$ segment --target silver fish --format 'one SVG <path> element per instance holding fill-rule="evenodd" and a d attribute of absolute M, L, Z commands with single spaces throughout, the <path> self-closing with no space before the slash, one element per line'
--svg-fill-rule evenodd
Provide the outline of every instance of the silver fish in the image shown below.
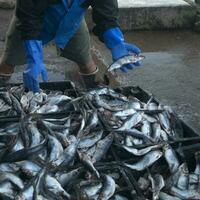
<path fill-rule="evenodd" d="M 83 130 L 85 126 L 86 122 L 86 113 L 84 110 L 83 116 L 81 120 L 80 128 L 79 129 L 77 134 L 77 138 L 80 138 L 83 134 Z"/>
<path fill-rule="evenodd" d="M 93 157 L 96 150 L 96 145 L 95 145 L 90 148 L 86 150 L 88 151 L 84 152 L 91 158 Z"/>
<path fill-rule="evenodd" d="M 158 200 L 159 198 L 160 191 L 165 187 L 165 182 L 163 178 L 160 174 L 156 174 L 154 175 L 149 175 L 149 178 L 151 182 L 152 186 L 153 198 L 151 199 L 155 200 Z"/>
<path fill-rule="evenodd" d="M 143 177 L 140 177 L 138 181 L 138 186 L 140 189 L 144 191 L 148 189 L 150 185 L 150 181 L 147 179 Z"/>
<path fill-rule="evenodd" d="M 192 173 L 190 173 L 189 176 L 189 185 L 188 189 L 191 190 L 198 190 L 199 184 L 199 175 Z"/>
<path fill-rule="evenodd" d="M 1 172 L 5 172 L 16 173 L 19 169 L 20 168 L 16 165 L 18 164 L 12 163 L 3 163 L 1 164 L 0 165 L 0 170 Z"/>
<path fill-rule="evenodd" d="M 136 110 L 133 108 L 129 108 L 124 110 L 114 112 L 113 115 L 113 116 L 118 117 L 126 117 L 132 115 L 136 113 Z"/>
<path fill-rule="evenodd" d="M 141 102 L 138 100 L 133 99 L 133 102 L 131 102 L 131 107 L 136 110 L 141 109 Z M 134 100 L 135 100 L 135 101 L 134 102 Z"/>
<path fill-rule="evenodd" d="M 108 71 L 109 72 L 113 72 L 111 71 L 119 69 L 125 64 L 127 64 L 134 63 L 142 61 L 145 57 L 144 56 L 130 55 L 131 56 L 126 56 L 119 59 L 115 62 L 109 66 Z"/>
<path fill-rule="evenodd" d="M 23 95 L 21 98 L 20 102 L 22 106 L 22 107 L 24 110 L 28 110 L 29 106 L 29 101 L 26 95 Z"/>
<path fill-rule="evenodd" d="M 189 185 L 189 171 L 187 165 L 184 165 L 185 167 L 184 166 L 180 172 L 180 175 L 178 179 L 177 186 L 179 189 L 183 190 L 187 190 Z"/>
<path fill-rule="evenodd" d="M 34 94 L 34 97 L 33 97 L 35 101 L 39 104 L 41 104 L 45 102 L 45 100 L 46 102 L 48 97 L 47 94 L 43 93 L 45 92 L 42 92 Z"/>
<path fill-rule="evenodd" d="M 75 169 L 69 172 L 65 173 L 58 172 L 56 175 L 56 178 L 62 186 L 63 187 L 68 187 L 74 183 L 76 181 L 83 169 L 82 168 L 79 168 Z"/>
<path fill-rule="evenodd" d="M 80 183 L 81 187 L 80 187 L 83 192 L 90 198 L 98 193 L 101 189 L 103 185 L 101 182 L 97 181 L 88 181 L 84 183 Z"/>
<path fill-rule="evenodd" d="M 182 199 L 174 196 L 172 196 L 166 193 L 162 192 L 160 192 L 159 196 L 160 200 L 180 200 Z"/>
<path fill-rule="evenodd" d="M 12 101 L 10 97 L 9 92 L 5 91 L 6 92 L 0 92 L 0 95 L 1 97 L 5 102 L 6 103 L 10 106 L 12 106 Z"/>
<path fill-rule="evenodd" d="M 153 139 L 156 143 L 159 142 L 159 141 L 161 137 L 161 128 L 160 124 L 156 123 L 155 122 L 152 126 L 152 131 L 153 129 L 152 133 L 152 137 Z"/>
<path fill-rule="evenodd" d="M 86 94 L 86 98 L 87 96 L 90 100 L 94 100 L 93 99 L 95 95 L 101 96 L 99 95 L 108 95 L 114 98 L 116 98 L 122 100 L 127 101 L 127 97 L 121 94 L 116 92 L 112 89 L 107 87 L 103 87 L 101 88 L 97 88 L 99 89 L 92 90 L 87 93 Z"/>
<path fill-rule="evenodd" d="M 37 127 L 36 124 L 32 123 L 29 123 L 27 127 L 28 131 L 30 131 L 31 137 L 31 147 L 35 146 L 39 144 L 40 144 L 42 136 Z"/>
<path fill-rule="evenodd" d="M 200 175 L 200 152 L 196 152 L 195 155 L 196 165 L 194 173 L 198 175 Z"/>
<path fill-rule="evenodd" d="M 143 124 L 141 128 L 141 131 L 146 135 L 149 137 L 151 137 L 151 135 L 152 131 L 150 122 L 146 121 L 148 120 L 143 120 L 142 124 L 143 122 Z"/>
<path fill-rule="evenodd" d="M 169 139 L 168 135 L 164 130 L 160 130 L 160 137 L 161 141 L 169 141 Z"/>
<path fill-rule="evenodd" d="M 0 198 L 3 199 L 9 199 L 14 200 L 16 195 L 16 194 L 12 185 L 10 182 L 1 182 L 0 185 Z"/>
<path fill-rule="evenodd" d="M 91 147 L 95 144 L 102 138 L 103 132 L 101 129 L 100 131 L 97 131 L 96 133 L 96 131 L 91 134 L 84 136 L 81 138 L 79 143 L 78 148 L 87 148 Z"/>
<path fill-rule="evenodd" d="M 47 97 L 47 103 L 50 105 L 57 105 L 63 102 L 70 102 L 68 101 L 72 100 L 72 98 L 65 95 L 56 95 L 58 96 Z"/>
<path fill-rule="evenodd" d="M 68 122 L 65 124 L 59 125 L 61 124 L 55 124 L 55 123 L 44 120 L 41 122 L 43 122 L 45 126 L 53 130 L 58 130 L 56 131 L 66 129 L 70 127 L 68 124 Z"/>
<path fill-rule="evenodd" d="M 59 107 L 56 105 L 44 104 L 46 105 L 44 105 L 37 110 L 36 112 L 39 114 L 46 114 L 55 113 L 59 112 Z"/>
<path fill-rule="evenodd" d="M 12 101 L 11 94 L 15 97 L 15 98 L 20 99 L 20 98 L 23 94 L 24 93 L 24 89 L 23 85 L 19 86 L 18 86 L 10 88 L 9 92 L 8 90 L 11 99 Z"/>
<path fill-rule="evenodd" d="M 40 105 L 38 105 L 38 104 L 34 99 L 34 98 L 30 100 L 29 105 L 28 111 L 30 114 L 35 113 L 36 113 L 39 108 L 40 110 Z"/>
<path fill-rule="evenodd" d="M 158 114 L 160 123 L 163 129 L 169 134 L 171 133 L 171 127 L 169 119 L 166 113 L 167 112 L 163 112 Z"/>
<path fill-rule="evenodd" d="M 132 136 L 126 135 L 125 140 L 124 142 L 125 146 L 129 147 L 133 146 L 132 140 L 134 139 Z"/>
<path fill-rule="evenodd" d="M 185 162 L 183 163 L 179 166 L 177 171 L 173 174 L 166 180 L 166 184 L 167 188 L 169 188 L 173 186 L 177 186 L 178 180 L 182 171 L 186 168 L 187 168 L 187 163 Z"/>
<path fill-rule="evenodd" d="M 55 137 L 56 137 L 61 144 L 62 144 L 63 148 L 66 148 L 68 146 L 69 142 L 66 136 L 61 132 L 54 132 Z"/>
<path fill-rule="evenodd" d="M 127 200 L 129 199 L 125 197 L 120 195 L 116 195 L 110 200 Z"/>
<path fill-rule="evenodd" d="M 20 103 L 14 95 L 10 94 L 10 97 L 12 101 L 12 104 L 14 108 L 18 114 L 21 114 L 23 110 Z"/>
<path fill-rule="evenodd" d="M 182 190 L 175 187 L 171 187 L 169 193 L 170 191 L 170 194 L 174 195 L 179 198 L 183 199 L 187 199 L 198 200 L 200 199 L 200 193 L 195 190 Z"/>
<path fill-rule="evenodd" d="M 147 154 L 137 162 L 133 164 L 130 164 L 124 163 L 124 167 L 125 166 L 129 168 L 134 170 L 141 171 L 145 170 L 146 168 L 150 166 L 158 160 L 163 155 L 161 151 L 157 150 L 153 151 L 152 151 Z"/>
<path fill-rule="evenodd" d="M 156 123 L 158 120 L 154 117 L 147 114 L 143 114 L 143 118 L 145 119 L 151 123 Z"/>
<path fill-rule="evenodd" d="M 113 141 L 114 136 L 112 135 L 114 134 L 110 134 L 108 135 L 104 138 L 105 139 L 100 140 L 97 144 L 96 150 L 92 158 L 93 163 L 100 161 L 106 154 L 110 147 Z"/>
<path fill-rule="evenodd" d="M 158 110 L 158 105 L 156 103 L 152 102 L 147 105 L 147 109 L 151 111 Z"/>
<path fill-rule="evenodd" d="M 12 149 L 12 152 L 14 152 L 24 149 L 24 146 L 22 141 L 20 137 L 17 141 L 17 142 Z"/>
<path fill-rule="evenodd" d="M 95 95 L 94 98 L 95 98 L 95 102 L 98 106 L 99 107 L 102 109 L 103 108 L 107 110 L 108 110 L 112 111 L 113 109 L 113 107 L 106 101 L 102 99 L 101 99 L 99 95 Z M 117 107 L 117 112 L 119 110 Z"/>
<path fill-rule="evenodd" d="M 32 185 L 27 188 L 20 194 L 16 197 L 16 200 L 32 200 L 33 198 L 34 188 Z"/>
<path fill-rule="evenodd" d="M 86 126 L 91 129 L 96 127 L 99 121 L 97 112 L 94 112 L 90 114 L 90 117 L 87 122 Z"/>
<path fill-rule="evenodd" d="M 49 175 L 47 175 L 45 180 L 45 184 L 47 192 L 48 193 L 54 197 L 55 198 L 59 198 L 57 197 L 64 199 L 71 199 L 71 195 L 65 191 L 57 180 Z"/>
<path fill-rule="evenodd" d="M 0 99 L 0 113 L 3 113 L 10 110 L 11 108 L 11 106 L 7 105 L 4 101 Z"/>
<path fill-rule="evenodd" d="M 138 113 L 136 113 L 132 115 L 129 119 L 125 121 L 123 125 L 119 128 L 117 130 L 121 131 L 124 130 L 128 130 L 132 128 L 133 127 L 134 127 L 141 122 L 142 118 L 142 114 Z"/>
<path fill-rule="evenodd" d="M 46 122 L 55 123 L 59 125 L 67 124 L 66 125 L 66 127 L 69 127 L 70 125 L 71 118 L 69 117 L 65 117 L 63 118 L 55 118 L 57 119 L 49 118 L 45 118 L 44 122 L 45 121 Z"/>
<path fill-rule="evenodd" d="M 98 178 L 100 178 L 100 174 L 99 173 L 94 166 L 92 160 L 89 156 L 86 156 L 88 155 L 80 152 L 78 152 L 80 161 L 81 161 L 86 168 L 92 173 L 94 173 L 94 175 Z"/>
<path fill-rule="evenodd" d="M 73 160 L 74 159 L 78 144 L 79 141 L 73 136 L 69 139 L 70 143 L 67 148 L 66 148 L 61 156 L 59 156 L 59 158 L 52 163 L 52 164 L 58 168 L 62 168 L 68 166 Z"/>
<path fill-rule="evenodd" d="M 109 175 L 104 175 L 103 178 L 103 186 L 98 199 L 101 200 L 107 200 L 113 196 L 115 192 L 116 187 L 115 182 L 112 177 L 108 176 Z"/>
<path fill-rule="evenodd" d="M 12 173 L 6 172 L 0 172 L 0 183 L 6 182 L 7 181 L 11 183 L 15 186 L 20 190 L 22 190 L 24 188 L 24 184 L 23 182 L 19 177 Z"/>
<path fill-rule="evenodd" d="M 48 138 L 49 138 L 48 143 L 49 149 L 50 147 L 49 161 L 52 162 L 56 161 L 63 153 L 63 151 L 64 151 L 62 146 L 60 142 L 54 137 L 49 135 Z"/>
<path fill-rule="evenodd" d="M 132 141 L 133 145 L 140 145 L 144 144 L 144 141 L 142 139 L 134 138 Z"/>
<path fill-rule="evenodd" d="M 38 174 L 38 173 L 41 169 L 42 168 L 35 163 L 31 161 L 22 161 L 20 162 L 16 162 L 16 164 L 20 169 L 21 171 L 27 175 L 32 177 Z"/>
<path fill-rule="evenodd" d="M 171 173 L 174 174 L 176 172 L 177 172 L 178 169 L 180 165 L 179 161 L 176 155 L 176 154 L 172 148 L 169 144 L 165 144 L 167 145 L 164 145 L 163 149 L 164 153 L 164 156 L 167 162 Z"/>
<path fill-rule="evenodd" d="M 130 153 L 136 156 L 142 156 L 148 153 L 153 150 L 161 148 L 163 145 L 164 144 L 157 144 L 159 145 L 150 146 L 142 149 L 138 149 L 133 147 L 128 147 L 124 145 L 120 146 Z"/>

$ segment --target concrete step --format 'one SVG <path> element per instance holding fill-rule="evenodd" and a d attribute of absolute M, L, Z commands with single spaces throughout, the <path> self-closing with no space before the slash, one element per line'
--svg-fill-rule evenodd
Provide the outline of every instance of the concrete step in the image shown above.
<path fill-rule="evenodd" d="M 122 29 L 127 31 L 134 30 L 152 30 L 173 29 L 185 29 L 192 28 L 195 22 L 196 14 L 197 12 L 196 5 L 193 0 L 136 0 L 119 0 L 120 16 L 120 24 Z M 91 14 L 90 10 L 87 17 L 91 28 L 92 27 Z"/>
<path fill-rule="evenodd" d="M 192 28 L 195 22 L 196 12 L 196 6 L 193 0 L 134 0 L 119 0 L 120 16 L 120 23 L 122 30 L 142 30 L 165 29 L 169 29 Z M 0 39 L 4 38 L 6 30 L 8 26 L 13 11 L 15 0 L 0 0 Z M 91 18 L 91 10 L 89 10 L 86 16 L 90 29 L 94 26 Z"/>
<path fill-rule="evenodd" d="M 196 13 L 196 6 L 192 5 L 192 1 L 187 2 L 183 0 L 129 0 L 123 1 L 125 0 L 119 0 L 120 12 L 120 21 L 121 25 L 124 30 L 139 30 L 143 29 L 147 30 L 158 29 L 168 29 L 187 28 L 191 28 L 194 24 Z"/>

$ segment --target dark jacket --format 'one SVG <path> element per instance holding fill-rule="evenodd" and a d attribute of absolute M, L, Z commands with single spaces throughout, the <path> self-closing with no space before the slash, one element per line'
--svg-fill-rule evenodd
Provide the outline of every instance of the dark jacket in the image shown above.
<path fill-rule="evenodd" d="M 52 4 L 61 3 L 61 0 L 17 0 L 16 13 L 17 18 L 18 17 L 19 21 L 18 28 L 21 32 L 22 40 L 38 39 L 42 28 L 45 9 L 46 9 L 48 5 Z M 108 29 L 110 28 L 119 26 L 118 23 L 118 5 L 117 0 L 88 0 L 81 6 L 87 7 L 92 6 L 93 10 L 93 20 L 95 24 L 93 31 L 101 40 L 102 33 Z"/>

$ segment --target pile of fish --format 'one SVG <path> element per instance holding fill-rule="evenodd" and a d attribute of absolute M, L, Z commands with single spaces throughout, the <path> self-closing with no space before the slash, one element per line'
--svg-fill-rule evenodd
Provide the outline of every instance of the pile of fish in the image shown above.
<path fill-rule="evenodd" d="M 165 166 L 164 176 L 165 175 L 171 176 L 171 180 L 176 179 L 180 179 L 181 184 L 182 178 L 186 186 L 181 188 L 177 183 L 172 183 L 166 182 L 160 174 L 156 174 L 152 177 L 150 172 L 147 179 L 152 183 L 148 185 L 153 196 L 153 197 L 146 196 L 146 198 L 155 200 L 159 198 L 165 200 L 169 199 L 171 195 L 175 195 L 170 199 L 196 199 L 200 199 L 200 185 L 197 185 L 200 180 L 198 173 L 196 177 L 196 188 L 194 189 L 189 188 L 189 172 L 187 173 L 187 177 L 183 176 L 182 170 L 189 171 L 182 167 L 187 163 L 182 164 L 176 152 L 170 144 L 171 141 L 175 141 L 183 136 L 183 129 L 180 121 L 175 112 L 168 106 L 164 106 L 155 102 L 152 96 L 147 103 L 141 101 L 135 97 L 132 96 L 128 97 L 109 88 L 100 88 L 102 89 L 90 91 L 87 95 L 87 97 L 91 102 L 93 107 L 97 109 L 107 127 L 114 135 L 114 146 L 118 148 L 116 149 L 118 157 L 122 160 L 121 165 L 135 171 L 143 173 L 147 170 L 151 171 L 151 167 L 157 166 L 156 171 L 158 171 L 159 167 L 163 165 Z M 169 190 L 170 195 L 159 192 L 164 188 Z M 196 173 L 199 169 L 200 165 L 198 157 L 196 168 Z M 126 159 L 135 159 L 129 162 L 122 162 Z M 148 191 L 145 187 L 143 191 Z"/>
<path fill-rule="evenodd" d="M 103 170 L 100 166 L 113 159 L 110 149 L 115 149 L 122 162 L 116 162 L 117 167 L 128 169 L 141 173 L 138 183 L 149 182 L 145 189 L 147 194 L 145 199 L 166 199 L 172 195 L 181 199 L 199 199 L 198 185 L 199 177 L 191 175 L 200 170 L 199 162 L 194 173 L 188 174 L 187 181 L 197 181 L 190 187 L 180 187 L 182 179 L 186 180 L 186 164 L 182 164 L 169 142 L 178 139 L 183 136 L 183 131 L 178 117 L 170 107 L 157 104 L 152 96 L 147 103 L 141 101 L 132 95 L 128 96 L 109 88 L 100 88 L 86 92 L 77 97 L 73 97 L 66 93 L 58 91 L 44 91 L 38 94 L 25 93 L 22 87 L 15 87 L 8 89 L 0 88 L 0 100 L 2 104 L 1 116 L 11 116 L 20 115 L 20 119 L 15 121 L 2 124 L 0 128 L 0 199 L 15 199 L 19 200 L 48 199 L 105 200 L 109 199 L 122 200 L 130 199 L 130 193 L 120 193 L 122 175 L 119 171 L 115 172 Z M 162 160 L 164 160 L 164 165 L 169 172 L 169 180 L 161 173 L 150 173 L 155 165 L 163 165 Z M 191 196 L 180 197 L 178 190 L 180 190 Z M 124 151 L 128 157 L 130 161 L 124 161 Z M 149 197 L 149 190 L 154 196 Z M 180 185 L 175 179 L 180 180 Z"/>
<path fill-rule="evenodd" d="M 21 86 L 16 86 L 9 89 L 4 88 L 0 88 L 0 116 L 7 117 L 19 116 L 24 113 L 29 114 L 37 113 L 40 114 L 48 114 L 66 112 L 79 110 L 81 105 L 81 98 L 77 98 L 68 96 L 67 91 L 64 92 L 60 91 L 44 91 L 40 93 L 35 94 L 32 92 L 25 93 L 24 88 Z"/>
<path fill-rule="evenodd" d="M 141 101 L 135 97 L 132 96 L 128 97 L 109 88 L 99 88 L 101 89 L 91 91 L 87 94 L 87 98 L 91 101 L 95 108 L 99 110 L 104 120 L 114 132 L 124 136 L 123 142 L 128 146 L 144 144 L 153 143 L 158 143 L 164 141 L 172 141 L 178 139 L 179 137 L 183 137 L 183 131 L 181 123 L 176 114 L 169 106 L 164 106 L 155 102 L 153 96 L 149 100 L 147 103 Z"/>
<path fill-rule="evenodd" d="M 173 172 L 171 168 L 171 175 L 167 177 L 167 173 L 164 174 L 162 175 L 158 172 L 162 170 L 157 169 L 154 174 L 148 173 L 145 174 L 138 179 L 138 185 L 143 192 L 145 196 L 149 196 L 152 195 L 151 199 L 169 200 L 194 199 L 199 200 L 200 198 L 200 152 L 195 153 L 196 162 L 196 166 L 194 170 L 189 170 L 188 166 L 186 162 L 184 162 L 180 164 L 175 168 Z"/>
<path fill-rule="evenodd" d="M 85 199 L 107 199 L 113 196 L 115 192 L 115 180 L 109 175 L 103 174 L 96 169 L 94 164 L 104 158 L 113 140 L 113 135 L 109 134 L 104 134 L 103 130 L 99 128 L 97 113 L 88 111 L 87 115 L 77 114 L 72 115 L 62 118 L 41 118 L 30 116 L 23 116 L 19 122 L 6 124 L 1 127 L 0 132 L 0 197 L 3 199 L 14 199 L 16 195 L 18 199 L 79 199 L 76 194 L 83 190 L 83 193 L 86 189 Z M 75 187 L 79 182 L 82 189 L 71 189 L 72 193 L 69 193 L 70 188 Z M 75 182 L 74 186 L 71 182 Z M 84 198 L 81 195 L 80 199 Z"/>

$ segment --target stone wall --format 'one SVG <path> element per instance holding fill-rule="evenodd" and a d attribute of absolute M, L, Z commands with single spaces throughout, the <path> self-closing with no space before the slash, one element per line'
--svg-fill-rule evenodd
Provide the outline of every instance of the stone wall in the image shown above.
<path fill-rule="evenodd" d="M 0 8 L 9 9 L 13 9 L 15 5 L 15 0 L 0 0 Z"/>

